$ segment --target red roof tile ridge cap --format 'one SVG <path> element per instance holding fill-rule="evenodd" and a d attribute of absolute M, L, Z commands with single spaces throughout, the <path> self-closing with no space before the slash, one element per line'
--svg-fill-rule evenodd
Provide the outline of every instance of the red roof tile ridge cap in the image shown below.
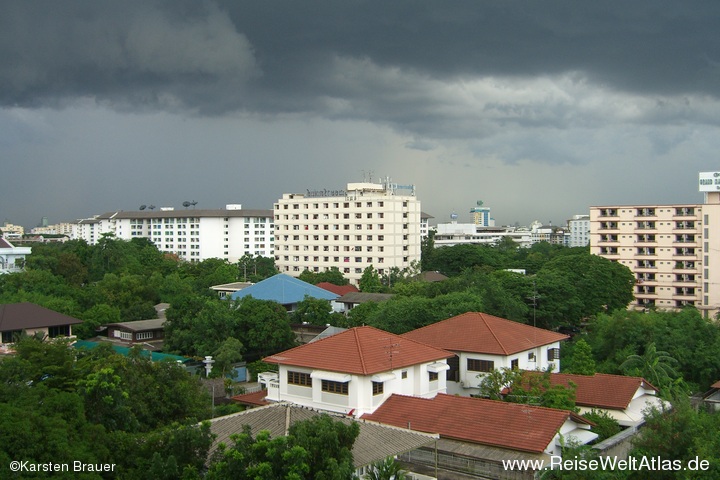
<path fill-rule="evenodd" d="M 284 354 L 306 347 L 313 345 L 317 345 L 330 339 L 333 339 L 337 337 L 346 333 L 349 333 L 351 329 L 338 333 L 334 335 L 328 336 L 315 341 L 315 342 L 299 345 L 268 356 L 263 358 L 262 360 L 265 361 L 279 355 L 282 357 Z"/>
<path fill-rule="evenodd" d="M 360 345 L 360 338 L 358 334 L 358 329 L 361 327 L 356 327 L 351 330 L 354 332 L 355 339 L 355 343 L 362 371 L 364 375 L 368 375 L 368 370 L 366 366 L 364 357 L 363 353 L 363 349 Z"/>
<path fill-rule="evenodd" d="M 447 349 L 426 343 L 421 341 L 415 340 L 411 338 L 404 337 L 405 334 L 399 336 L 404 340 L 410 342 L 429 348 L 440 351 L 441 352 L 445 352 L 448 356 L 443 358 L 448 358 L 456 354 Z M 407 334 L 411 332 L 406 332 Z"/>
<path fill-rule="evenodd" d="M 478 314 L 487 327 L 491 334 L 498 344 L 505 355 L 509 355 L 510 353 L 505 347 L 486 320 L 485 315 L 487 314 L 482 313 L 478 313 Z M 510 321 L 511 320 L 502 319 L 499 317 L 493 317 L 502 320 Z"/>

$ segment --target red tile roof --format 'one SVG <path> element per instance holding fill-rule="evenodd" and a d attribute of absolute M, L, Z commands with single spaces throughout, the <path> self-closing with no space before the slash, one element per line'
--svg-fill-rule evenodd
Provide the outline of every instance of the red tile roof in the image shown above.
<path fill-rule="evenodd" d="M 720 380 L 711 385 L 711 388 L 715 388 L 720 389 Z"/>
<path fill-rule="evenodd" d="M 0 237 L 0 248 L 6 249 L 7 248 L 13 248 L 13 245 L 9 242 L 3 238 Z"/>
<path fill-rule="evenodd" d="M 357 292 L 359 291 L 356 286 L 350 285 L 346 285 L 340 286 L 327 282 L 319 282 L 316 286 L 329 291 L 338 295 L 341 296 L 351 292 Z"/>
<path fill-rule="evenodd" d="M 40 306 L 29 302 L 0 305 L 0 331 L 4 331 L 21 330 L 29 328 L 38 328 L 79 324 L 83 321 Z"/>
<path fill-rule="evenodd" d="M 352 328 L 343 332 L 264 358 L 265 362 L 290 365 L 359 375 L 370 375 L 390 370 L 451 357 L 453 353 L 368 326 Z"/>
<path fill-rule="evenodd" d="M 569 388 L 569 382 L 573 382 L 576 386 L 576 405 L 580 406 L 621 410 L 626 409 L 629 405 L 638 389 L 642 387 L 658 392 L 657 388 L 642 378 L 607 374 L 584 375 L 553 373 L 550 376 L 550 384 L 554 386 L 559 385 Z M 542 373 L 527 371 L 524 375 L 542 375 Z"/>
<path fill-rule="evenodd" d="M 469 312 L 427 326 L 404 334 L 404 337 L 455 352 L 483 353 L 497 355 L 509 355 L 570 338 L 565 335 L 479 312 Z"/>
<path fill-rule="evenodd" d="M 574 413 L 567 411 L 468 397 L 439 394 L 434 399 L 428 399 L 393 394 L 374 413 L 363 415 L 364 419 L 429 433 L 436 433 L 445 438 L 529 452 L 543 452 L 568 418 L 580 423 L 591 424 Z"/>
<path fill-rule="evenodd" d="M 231 397 L 231 400 L 244 405 L 257 406 L 263 406 L 268 405 L 271 403 L 265 399 L 267 395 L 267 390 L 259 390 L 259 391 L 251 393 L 236 395 Z"/>

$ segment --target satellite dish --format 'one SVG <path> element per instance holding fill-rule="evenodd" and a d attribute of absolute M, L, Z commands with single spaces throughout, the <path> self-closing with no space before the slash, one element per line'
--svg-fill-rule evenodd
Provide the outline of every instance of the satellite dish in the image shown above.
<path fill-rule="evenodd" d="M 147 206 L 143 204 L 143 205 L 140 206 L 139 209 L 141 211 L 146 209 L 147 207 Z"/>
<path fill-rule="evenodd" d="M 151 210 L 154 210 L 156 208 L 155 205 L 150 205 L 147 207 Z"/>
<path fill-rule="evenodd" d="M 181 204 L 186 208 L 187 208 L 192 204 L 188 201 L 185 201 Z"/>
<path fill-rule="evenodd" d="M 476 203 L 478 207 L 482 206 L 483 205 L 483 201 L 482 200 L 478 200 Z"/>
<path fill-rule="evenodd" d="M 450 216 L 451 220 L 457 220 L 458 216 L 456 213 L 452 213 Z"/>

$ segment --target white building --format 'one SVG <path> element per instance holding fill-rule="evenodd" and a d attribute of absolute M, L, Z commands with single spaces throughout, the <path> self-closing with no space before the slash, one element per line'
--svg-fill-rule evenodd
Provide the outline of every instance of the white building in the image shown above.
<path fill-rule="evenodd" d="M 450 351 L 456 354 L 447 360 L 449 368 L 446 374 L 448 394 L 469 395 L 478 393 L 483 374 L 499 369 L 506 368 L 526 370 L 560 370 L 560 343 L 569 336 L 479 312 L 469 312 L 402 334 L 403 337 Z"/>
<path fill-rule="evenodd" d="M 150 240 L 162 251 L 176 254 L 182 259 L 193 261 L 200 261 L 211 258 L 218 258 L 235 262 L 247 253 L 267 257 L 272 256 L 274 243 L 272 210 L 243 210 L 240 205 L 227 205 L 225 209 L 205 210 L 163 208 L 158 211 L 126 211 L 109 212 L 91 219 L 79 221 L 76 235 L 91 244 L 97 243 L 103 233 L 113 233 L 118 239 L 146 238 Z"/>
<path fill-rule="evenodd" d="M 12 244 L 6 239 L 0 237 L 0 274 L 13 273 L 19 272 L 23 270 L 26 256 L 31 254 L 31 247 L 17 247 Z"/>
<path fill-rule="evenodd" d="M 24 227 L 7 222 L 3 222 L 5 223 L 0 227 L 0 231 L 2 231 L 2 237 L 12 239 L 18 239 L 22 237 L 24 233 Z"/>
<path fill-rule="evenodd" d="M 266 401 L 288 401 L 299 405 L 356 416 L 371 413 L 393 394 L 407 395 L 425 398 L 432 398 L 439 393 L 445 393 L 446 383 L 444 372 L 449 368 L 445 359 L 453 355 L 444 350 L 427 345 L 368 326 L 356 327 L 320 340 L 297 347 L 265 358 L 265 362 L 278 364 L 280 373 L 261 373 L 258 378 L 267 390 Z"/>
<path fill-rule="evenodd" d="M 531 246 L 532 242 L 531 232 L 527 229 L 511 227 L 485 227 L 472 223 L 464 224 L 452 222 L 450 223 L 437 224 L 434 239 L 434 247 L 451 246 L 465 244 L 478 244 L 495 245 L 502 241 L 503 238 L 510 238 L 521 247 L 527 247 Z"/>
<path fill-rule="evenodd" d="M 413 185 L 403 186 L 387 182 L 381 184 L 371 183 L 349 183 L 346 190 L 328 191 L 309 191 L 299 194 L 286 194 L 274 205 L 275 237 L 275 262 L 280 272 L 297 276 L 305 270 L 320 272 L 336 267 L 352 283 L 357 284 L 367 266 L 373 266 L 381 275 L 394 266 L 400 269 L 407 268 L 420 261 L 421 235 L 421 207 Z"/>
<path fill-rule="evenodd" d="M 569 241 L 568 246 L 571 247 L 587 247 L 590 243 L 590 215 L 574 215 L 572 219 L 568 220 Z"/>

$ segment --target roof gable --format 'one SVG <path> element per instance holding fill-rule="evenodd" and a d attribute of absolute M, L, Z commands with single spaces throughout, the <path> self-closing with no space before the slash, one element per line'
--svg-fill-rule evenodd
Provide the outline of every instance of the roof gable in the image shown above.
<path fill-rule="evenodd" d="M 249 296 L 262 300 L 272 300 L 284 305 L 297 303 L 303 300 L 307 296 L 320 299 L 331 300 L 338 298 L 338 295 L 311 284 L 285 274 L 277 274 L 262 281 L 234 293 L 230 297 L 235 300 Z"/>
<path fill-rule="evenodd" d="M 369 375 L 451 357 L 453 353 L 408 339 L 368 326 L 352 328 L 348 330 L 265 358 L 266 362 L 360 375 Z"/>
<path fill-rule="evenodd" d="M 0 331 L 6 331 L 21 330 L 31 328 L 39 328 L 79 324 L 83 321 L 29 302 L 17 303 L 0 305 Z"/>
<path fill-rule="evenodd" d="M 317 287 L 327 290 L 340 296 L 353 292 L 358 292 L 359 290 L 353 285 L 347 284 L 349 285 L 341 285 L 343 286 L 333 284 L 329 282 L 321 282 L 316 284 Z"/>
<path fill-rule="evenodd" d="M 655 387 L 641 377 L 635 377 L 604 374 L 584 375 L 553 373 L 549 376 L 551 385 L 569 386 L 569 382 L 573 382 L 576 386 L 576 405 L 581 406 L 623 410 L 627 408 L 634 397 L 638 389 L 642 387 L 651 390 L 658 391 Z"/>
<path fill-rule="evenodd" d="M 530 452 L 543 452 L 569 417 L 580 423 L 589 423 L 578 416 L 567 411 L 476 398 L 439 394 L 432 399 L 428 399 L 393 394 L 374 413 L 363 415 L 363 419 L 431 433 L 437 433 L 446 438 Z"/>
<path fill-rule="evenodd" d="M 570 337 L 565 335 L 479 312 L 468 312 L 406 333 L 402 336 L 448 350 L 458 352 L 480 353 L 498 355 L 508 355 L 564 340 Z"/>

